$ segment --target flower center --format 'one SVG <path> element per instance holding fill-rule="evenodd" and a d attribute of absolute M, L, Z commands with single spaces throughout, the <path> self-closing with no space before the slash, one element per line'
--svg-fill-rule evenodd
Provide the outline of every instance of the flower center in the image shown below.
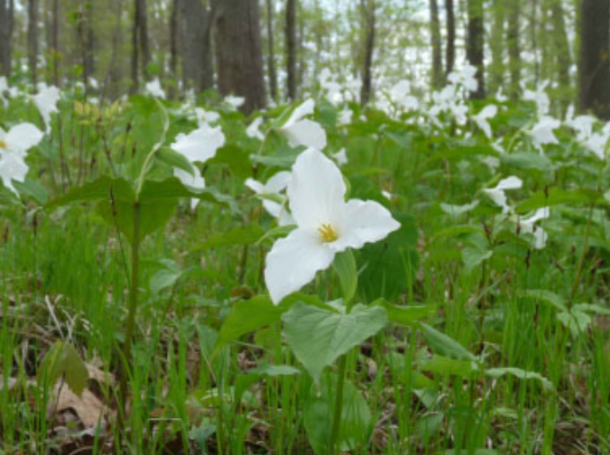
<path fill-rule="evenodd" d="M 334 229 L 333 229 L 331 225 L 327 224 L 322 224 L 318 229 L 320 235 L 323 242 L 328 243 L 336 241 L 338 238 L 338 236 Z"/>
<path fill-rule="evenodd" d="M 8 147 L 7 143 L 1 140 L 0 141 L 0 149 L 7 149 Z"/>

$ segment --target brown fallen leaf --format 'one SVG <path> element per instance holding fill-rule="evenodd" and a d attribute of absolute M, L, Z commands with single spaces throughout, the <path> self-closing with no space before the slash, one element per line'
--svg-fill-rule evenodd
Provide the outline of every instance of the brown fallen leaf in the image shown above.
<path fill-rule="evenodd" d="M 75 412 L 85 428 L 93 428 L 97 427 L 98 423 L 103 423 L 105 415 L 109 412 L 108 408 L 89 390 L 85 389 L 80 397 L 73 392 L 65 384 L 61 387 L 57 388 L 59 394 L 56 400 L 55 399 L 48 411 L 48 416 L 56 415 L 68 410 Z"/>

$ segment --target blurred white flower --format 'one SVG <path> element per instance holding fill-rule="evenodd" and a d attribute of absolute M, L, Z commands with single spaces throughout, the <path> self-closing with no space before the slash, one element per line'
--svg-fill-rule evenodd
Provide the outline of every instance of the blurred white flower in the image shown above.
<path fill-rule="evenodd" d="M 495 105 L 487 105 L 477 114 L 473 118 L 473 119 L 480 129 L 484 132 L 486 136 L 490 139 L 492 138 L 492 133 L 490 125 L 488 120 L 495 117 L 498 111 L 497 106 Z"/>
<path fill-rule="evenodd" d="M 188 134 L 181 133 L 177 136 L 175 142 L 170 147 L 177 152 L 185 156 L 191 163 L 198 162 L 202 163 L 214 157 L 218 148 L 223 147 L 226 138 L 219 127 L 213 128 L 205 124 Z"/>
<path fill-rule="evenodd" d="M 166 94 L 161 85 L 159 79 L 154 79 L 146 84 L 145 89 L 146 93 L 154 97 L 161 99 L 166 99 Z"/>
<path fill-rule="evenodd" d="M 448 80 L 453 84 L 462 86 L 468 91 L 473 92 L 478 89 L 478 81 L 476 78 L 477 68 L 467 63 L 466 63 L 461 70 L 454 71 L 448 75 Z"/>
<path fill-rule="evenodd" d="M 308 99 L 294 110 L 289 118 L 286 122 L 278 131 L 286 137 L 291 147 L 296 147 L 300 146 L 311 147 L 321 150 L 326 146 L 327 142 L 326 132 L 317 122 L 303 118 L 314 113 L 315 103 L 313 99 Z"/>
<path fill-rule="evenodd" d="M 497 186 L 491 189 L 484 189 L 483 192 L 489 196 L 495 204 L 499 206 L 503 209 L 503 213 L 505 214 L 509 212 L 510 208 L 507 204 L 507 197 L 505 193 L 506 190 L 511 190 L 520 189 L 523 183 L 521 179 L 514 176 L 512 176 L 507 178 L 500 181 Z"/>
<path fill-rule="evenodd" d="M 50 129 L 51 114 L 59 112 L 57 105 L 61 95 L 59 89 L 54 86 L 47 86 L 41 83 L 38 94 L 31 97 L 37 107 L 46 125 L 47 131 L 51 130 Z"/>
<path fill-rule="evenodd" d="M 353 113 L 351 109 L 348 108 L 350 107 L 346 107 L 341 111 L 339 113 L 337 124 L 339 126 L 344 126 L 350 124 L 352 121 Z"/>
<path fill-rule="evenodd" d="M 522 83 L 523 95 L 523 100 L 534 101 L 537 106 L 538 115 L 541 116 L 548 114 L 550 106 L 550 101 L 548 96 L 545 90 L 549 83 L 548 81 L 543 81 L 537 86 L 535 91 L 531 91 L 526 88 L 524 83 Z"/>
<path fill-rule="evenodd" d="M 216 112 L 212 111 L 208 111 L 199 107 L 195 107 L 195 113 L 198 124 L 201 126 L 204 124 L 211 126 L 215 123 L 220 119 L 220 115 Z"/>
<path fill-rule="evenodd" d="M 527 133 L 531 138 L 536 146 L 540 149 L 542 145 L 551 144 L 558 144 L 558 141 L 553 131 L 561 126 L 561 122 L 553 117 L 547 116 L 542 116 L 536 124 Z"/>
<path fill-rule="evenodd" d="M 200 170 L 197 166 L 193 165 L 193 174 L 191 174 L 182 169 L 178 168 L 174 168 L 174 176 L 178 178 L 185 186 L 194 190 L 199 191 L 205 189 L 205 181 L 202 175 Z M 197 206 L 199 204 L 200 200 L 196 198 L 192 198 L 190 202 L 191 209 L 194 210 Z"/>
<path fill-rule="evenodd" d="M 536 211 L 531 217 L 519 220 L 520 230 L 523 233 L 533 234 L 535 241 L 534 245 L 536 249 L 542 249 L 546 246 L 547 234 L 541 227 L 535 225 L 536 222 L 549 217 L 550 211 L 547 206 Z"/>
<path fill-rule="evenodd" d="M 280 171 L 273 176 L 264 184 L 256 180 L 250 178 L 246 180 L 245 185 L 259 196 L 269 195 L 278 196 L 283 199 L 286 198 L 281 193 L 285 190 L 292 177 L 291 172 L 287 171 Z M 270 215 L 277 219 L 280 226 L 288 225 L 294 222 L 286 207 L 286 203 L 281 203 L 262 197 L 263 206 Z"/>
<path fill-rule="evenodd" d="M 248 137 L 257 139 L 263 141 L 265 137 L 263 133 L 260 130 L 261 125 L 264 123 L 264 117 L 260 116 L 255 118 L 247 128 L 246 133 Z"/>
<path fill-rule="evenodd" d="M 332 155 L 334 159 L 340 167 L 344 166 L 348 163 L 348 159 L 345 148 L 342 148 L 340 151 Z"/>
<path fill-rule="evenodd" d="M 288 195 L 291 212 L 297 226 L 287 237 L 276 241 L 266 259 L 265 280 L 273 302 L 277 304 L 286 296 L 297 291 L 312 280 L 317 272 L 330 266 L 336 254 L 350 248 L 360 248 L 366 243 L 379 241 L 400 227 L 400 223 L 393 219 L 389 211 L 376 202 L 356 200 L 345 201 L 346 186 L 339 168 L 320 151 L 310 148 L 298 157 L 292 170 L 292 179 L 288 185 Z"/>
<path fill-rule="evenodd" d="M 245 98 L 231 95 L 229 95 L 224 98 L 224 101 L 234 109 L 237 109 L 242 106 L 245 102 Z"/>

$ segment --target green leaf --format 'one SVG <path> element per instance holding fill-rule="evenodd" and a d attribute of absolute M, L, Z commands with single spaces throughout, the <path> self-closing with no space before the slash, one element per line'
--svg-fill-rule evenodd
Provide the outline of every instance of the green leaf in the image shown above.
<path fill-rule="evenodd" d="M 132 187 L 125 179 L 114 179 L 106 177 L 102 177 L 94 181 L 72 189 L 66 194 L 47 203 L 47 207 L 50 211 L 58 207 L 73 203 L 107 201 L 111 201 L 111 194 L 115 201 L 128 203 L 135 201 L 135 195 Z"/>
<path fill-rule="evenodd" d="M 473 271 L 476 267 L 480 266 L 483 262 L 491 257 L 493 253 L 492 251 L 474 246 L 468 245 L 463 248 L 461 252 L 462 257 L 462 261 L 465 267 L 465 270 L 469 273 Z"/>
<path fill-rule="evenodd" d="M 300 374 L 300 370 L 294 367 L 287 365 L 273 365 L 266 363 L 260 363 L 257 367 L 250 371 L 250 374 L 263 375 L 272 377 L 283 376 L 289 376 L 296 375 Z"/>
<path fill-rule="evenodd" d="M 177 168 L 183 170 L 191 175 L 194 175 L 194 169 L 193 165 L 183 154 L 179 153 L 168 147 L 163 147 L 157 152 L 156 157 L 161 161 L 173 168 Z"/>
<path fill-rule="evenodd" d="M 348 306 L 355 295 L 358 283 L 358 279 L 355 259 L 351 250 L 347 250 L 337 254 L 333 263 L 333 266 L 339 278 L 342 290 L 344 304 Z"/>
<path fill-rule="evenodd" d="M 48 194 L 45 187 L 38 181 L 27 178 L 24 182 L 20 182 L 13 179 L 13 185 L 21 197 L 29 197 L 39 205 L 44 206 L 48 199 Z"/>
<path fill-rule="evenodd" d="M 306 368 L 317 384 L 324 368 L 332 364 L 335 360 L 377 333 L 387 324 L 387 312 L 381 307 L 366 308 L 357 305 L 350 314 L 335 313 L 331 311 L 299 302 L 283 315 L 284 329 L 287 342 L 297 358 Z"/>
<path fill-rule="evenodd" d="M 503 368 L 494 368 L 485 370 L 485 374 L 490 377 L 497 378 L 509 374 L 523 380 L 527 380 L 534 379 L 540 381 L 543 387 L 547 390 L 554 390 L 554 387 L 552 383 L 541 375 L 539 373 L 523 370 L 519 368 L 509 367 Z"/>
<path fill-rule="evenodd" d="M 425 338 L 427 343 L 433 352 L 452 359 L 475 361 L 477 360 L 476 356 L 470 352 L 456 340 L 426 324 L 421 324 L 423 329 Z"/>
<path fill-rule="evenodd" d="M 559 295 L 547 290 L 526 290 L 518 292 L 520 296 L 542 302 L 548 304 L 556 309 L 560 311 L 566 312 L 567 308 L 564 299 Z"/>
<path fill-rule="evenodd" d="M 441 375 L 458 376 L 466 378 L 471 378 L 478 370 L 478 365 L 471 360 L 458 360 L 438 355 L 435 355 L 429 360 L 422 362 L 421 369 L 428 372 L 436 373 Z"/>
<path fill-rule="evenodd" d="M 257 243 L 265 233 L 258 225 L 252 224 L 246 226 L 235 228 L 226 232 L 222 232 L 213 234 L 206 240 L 202 243 L 194 247 L 192 251 L 203 251 L 215 248 L 235 246 L 249 245 Z"/>
<path fill-rule="evenodd" d="M 587 206 L 607 206 L 608 203 L 601 194 L 595 191 L 583 189 L 573 190 L 565 190 L 555 187 L 548 190 L 548 195 L 544 192 L 540 191 L 536 193 L 530 198 L 517 206 L 517 212 L 522 214 L 546 207 L 550 207 L 562 204 L 578 207 Z"/>
<path fill-rule="evenodd" d="M 519 169 L 535 169 L 543 172 L 552 171 L 554 167 L 552 161 L 547 157 L 539 153 L 526 152 L 502 154 L 501 157 L 502 164 Z"/>
<path fill-rule="evenodd" d="M 432 305 L 415 305 L 401 306 L 395 305 L 383 299 L 378 299 L 371 304 L 383 307 L 386 311 L 388 316 L 388 321 L 394 323 L 410 326 L 415 324 L 422 320 L 432 315 L 436 312 L 436 307 Z"/>
<path fill-rule="evenodd" d="M 311 398 L 307 402 L 304 414 L 304 423 L 308 439 L 316 454 L 328 454 L 333 423 L 334 404 L 336 399 L 336 374 L 327 374 L 322 377 L 319 391 L 313 386 L 310 394 Z M 365 399 L 355 386 L 347 380 L 344 384 L 343 399 L 343 404 L 341 416 L 341 431 L 338 438 L 341 451 L 345 452 L 366 446 L 370 437 L 373 425 L 371 414 Z"/>
<path fill-rule="evenodd" d="M 89 377 L 87 367 L 74 347 L 70 344 L 62 341 L 58 341 L 52 346 L 43 359 L 42 363 L 42 367 L 39 373 L 39 381 L 52 387 L 62 375 L 64 377 L 67 385 L 74 393 L 80 396 L 87 385 Z"/>

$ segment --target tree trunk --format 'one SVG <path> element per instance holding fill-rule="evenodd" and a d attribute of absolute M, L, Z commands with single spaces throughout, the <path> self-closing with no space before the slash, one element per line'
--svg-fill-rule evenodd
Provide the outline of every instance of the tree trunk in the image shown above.
<path fill-rule="evenodd" d="M 601 118 L 610 121 L 610 0 L 582 0 L 581 9 L 582 19 L 580 34 L 581 40 L 580 63 L 580 107 L 582 111 L 592 111 Z"/>
<path fill-rule="evenodd" d="M 147 68 L 150 62 L 150 56 L 148 34 L 147 5 L 147 0 L 137 0 L 138 8 L 137 8 L 139 32 L 139 38 L 141 53 L 141 72 L 145 80 L 148 78 Z"/>
<path fill-rule="evenodd" d="M 479 82 L 477 91 L 471 93 L 471 98 L 476 99 L 481 99 L 485 97 L 484 72 L 484 38 L 483 15 L 483 0 L 468 0 L 468 26 L 467 49 L 467 59 L 470 64 L 477 68 L 477 72 L 476 77 Z"/>
<path fill-rule="evenodd" d="M 132 53 L 131 70 L 132 82 L 131 93 L 137 93 L 140 83 L 140 74 L 146 81 L 147 77 L 147 68 L 150 61 L 150 57 L 148 41 L 148 32 L 147 19 L 146 0 L 134 0 L 134 9 L 132 35 Z"/>
<path fill-rule="evenodd" d="M 512 100 L 517 100 L 520 92 L 521 73 L 520 38 L 520 0 L 507 0 L 508 23 L 507 34 L 507 43 L 509 58 L 510 86 L 509 94 Z"/>
<path fill-rule="evenodd" d="M 537 15 L 538 9 L 538 0 L 531 0 L 531 17 L 529 27 L 531 39 L 531 44 L 534 61 L 534 79 L 537 86 L 540 78 L 540 71 L 538 54 L 539 50 L 538 41 L 537 31 L 538 25 Z"/>
<path fill-rule="evenodd" d="M 56 87 L 60 85 L 59 64 L 59 23 L 60 7 L 59 0 L 53 0 L 53 7 L 51 40 L 51 44 L 50 48 L 52 57 L 53 65 L 53 83 Z"/>
<path fill-rule="evenodd" d="M 266 0 L 267 26 L 268 54 L 268 69 L 269 85 L 271 97 L 274 101 L 277 101 L 277 77 L 275 65 L 275 59 L 274 36 L 273 26 L 274 14 L 272 0 Z"/>
<path fill-rule="evenodd" d="M 296 99 L 297 95 L 297 44 L 296 21 L 297 0 L 287 0 L 286 9 L 285 31 L 286 43 L 287 73 L 287 98 L 292 101 Z"/>
<path fill-rule="evenodd" d="M 214 9 L 208 10 L 200 0 L 179 0 L 180 6 L 180 20 L 182 32 L 183 56 L 182 62 L 184 89 L 193 88 L 199 93 L 212 88 L 214 84 L 211 37 L 211 31 L 215 13 Z"/>
<path fill-rule="evenodd" d="M 375 0 L 361 0 L 361 6 L 364 16 L 366 28 L 365 29 L 364 64 L 362 72 L 361 105 L 366 105 L 370 100 L 372 92 L 372 66 L 374 51 L 376 28 L 376 7 Z"/>
<path fill-rule="evenodd" d="M 492 57 L 492 62 L 490 70 L 490 77 L 489 86 L 491 92 L 495 93 L 499 88 L 503 87 L 505 67 L 504 58 L 505 17 L 505 0 L 494 0 L 493 9 L 493 26 L 490 39 L 490 46 Z"/>
<path fill-rule="evenodd" d="M 453 0 L 445 0 L 446 20 L 447 35 L 446 56 L 446 65 L 445 74 L 447 75 L 453 71 L 455 60 L 455 38 L 456 34 L 455 25 L 455 17 L 454 4 Z"/>
<path fill-rule="evenodd" d="M 12 39 L 14 24 L 14 0 L 0 0 L 0 68 L 1 72 L 4 76 L 9 77 L 11 73 L 12 65 Z"/>
<path fill-rule="evenodd" d="M 132 45 L 131 52 L 132 50 L 131 61 L 131 74 L 132 84 L 130 89 L 130 93 L 133 94 L 137 93 L 139 88 L 139 16 L 138 7 L 139 9 L 139 0 L 135 0 L 132 30 Z"/>
<path fill-rule="evenodd" d="M 170 31 L 169 42 L 170 60 L 169 64 L 172 77 L 175 84 L 178 80 L 178 32 L 179 28 L 178 24 L 179 20 L 179 0 L 172 0 L 169 27 Z M 173 84 L 170 90 L 170 98 L 174 98 L 176 90 Z"/>
<path fill-rule="evenodd" d="M 438 0 L 430 0 L 430 20 L 431 42 L 433 53 L 433 65 L 432 76 L 433 88 L 437 89 L 441 87 L 443 83 L 442 52 L 440 24 L 439 13 Z"/>
<path fill-rule="evenodd" d="M 38 79 L 38 42 L 39 38 L 38 33 L 38 0 L 28 0 L 28 17 L 27 40 L 28 64 L 34 90 L 36 90 Z"/>
<path fill-rule="evenodd" d="M 258 0 L 218 0 L 215 4 L 218 8 L 216 26 L 216 40 L 218 71 L 218 77 L 220 92 L 224 95 L 230 94 L 245 97 L 245 102 L 241 109 L 246 115 L 265 106 L 265 97 L 260 30 L 260 14 Z"/>

